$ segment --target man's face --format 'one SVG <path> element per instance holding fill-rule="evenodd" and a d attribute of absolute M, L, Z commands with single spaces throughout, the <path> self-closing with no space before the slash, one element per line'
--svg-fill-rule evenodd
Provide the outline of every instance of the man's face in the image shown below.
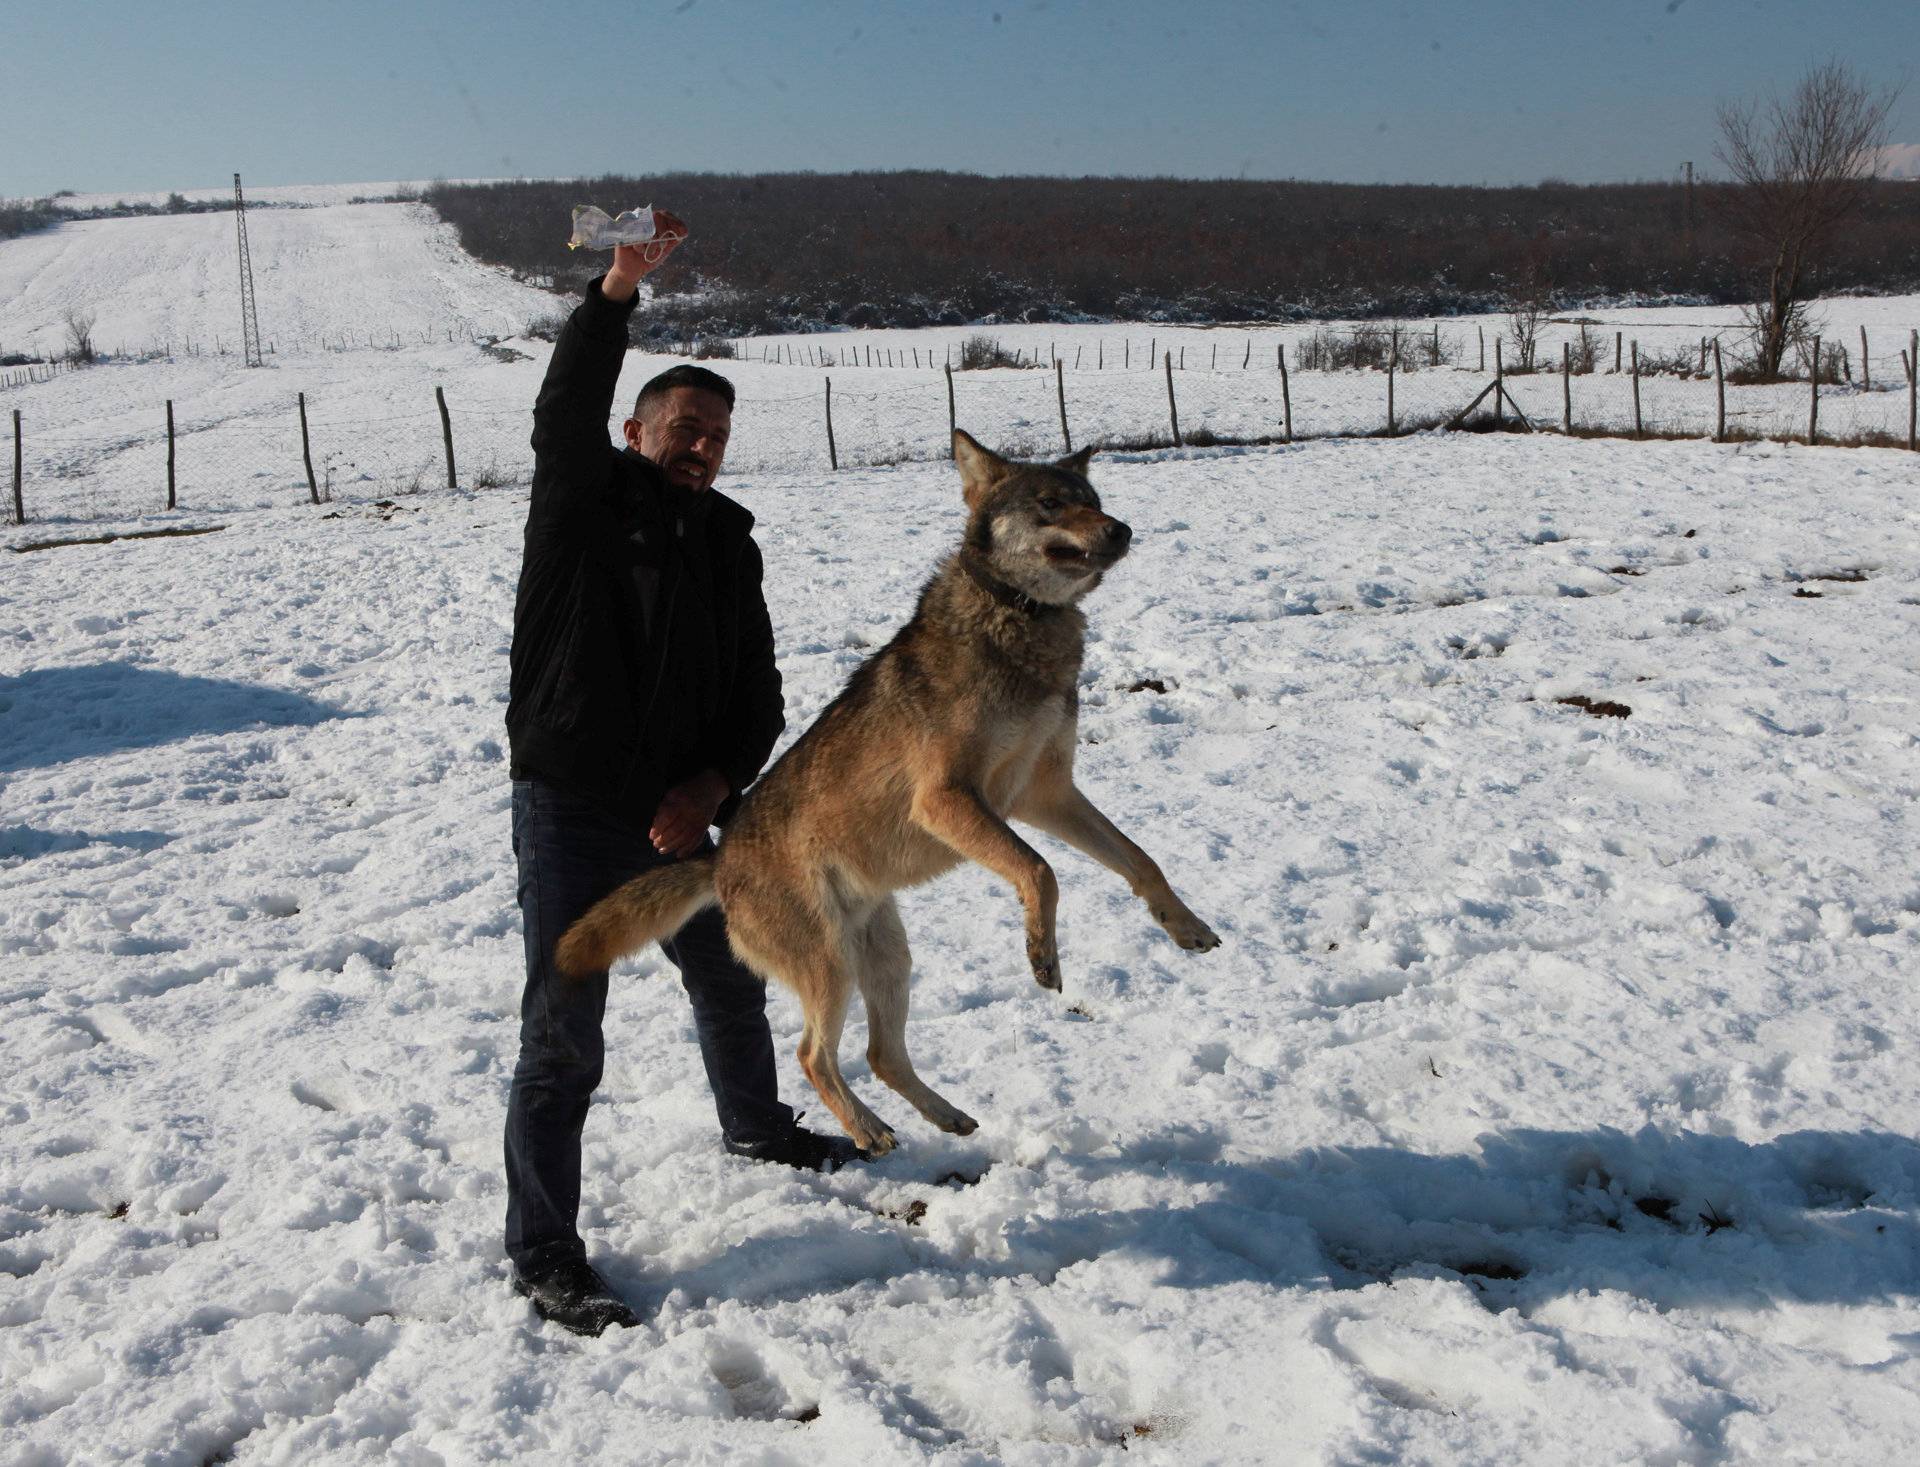
<path fill-rule="evenodd" d="M 695 387 L 676 387 L 648 407 L 644 418 L 628 418 L 623 426 L 628 445 L 659 466 L 670 483 L 697 493 L 711 486 L 721 467 L 730 431 L 731 410 L 720 395 Z"/>

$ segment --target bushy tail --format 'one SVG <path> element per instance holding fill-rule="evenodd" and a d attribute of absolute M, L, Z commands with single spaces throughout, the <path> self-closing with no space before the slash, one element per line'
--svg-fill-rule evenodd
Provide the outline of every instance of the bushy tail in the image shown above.
<path fill-rule="evenodd" d="M 565 932 L 555 949 L 555 965 L 564 976 L 576 978 L 605 969 L 616 959 L 675 933 L 700 911 L 716 902 L 714 879 L 715 856 L 709 855 L 679 862 L 632 879 L 595 904 Z"/>

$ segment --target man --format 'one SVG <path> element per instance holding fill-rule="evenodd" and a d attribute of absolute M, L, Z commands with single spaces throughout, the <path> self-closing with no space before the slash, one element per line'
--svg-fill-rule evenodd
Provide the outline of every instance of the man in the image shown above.
<path fill-rule="evenodd" d="M 534 412 L 535 469 L 515 613 L 509 709 L 514 841 L 527 966 L 520 1045 L 506 1121 L 507 1245 L 516 1287 L 544 1317 L 582 1334 L 638 1319 L 588 1264 L 577 1226 L 583 1123 L 602 1070 L 607 973 L 570 981 L 552 969 L 553 944 L 591 904 L 640 871 L 709 849 L 709 827 L 725 816 L 760 770 L 785 724 L 751 513 L 710 487 L 724 458 L 734 394 L 724 377 L 687 364 L 649 381 L 624 424 L 625 450 L 610 445 L 606 429 L 639 282 L 686 236 L 683 224 L 663 213 L 652 245 L 622 248 L 560 332 Z M 663 945 L 688 994 L 726 1148 L 736 1156 L 827 1170 L 855 1156 L 851 1143 L 805 1131 L 778 1097 L 764 985 L 732 956 L 719 910 L 709 911 Z"/>

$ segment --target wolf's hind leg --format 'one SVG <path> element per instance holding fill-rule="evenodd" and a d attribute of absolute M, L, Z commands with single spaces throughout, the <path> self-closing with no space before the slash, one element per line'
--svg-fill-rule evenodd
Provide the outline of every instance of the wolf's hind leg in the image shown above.
<path fill-rule="evenodd" d="M 869 1155 L 882 1155 L 897 1145 L 893 1132 L 852 1091 L 841 1072 L 838 1055 L 850 994 L 847 981 L 836 971 L 829 980 L 812 985 L 820 1000 L 803 991 L 804 1022 L 798 1057 L 801 1067 L 821 1099 L 856 1145 Z"/>
<path fill-rule="evenodd" d="M 978 1123 L 927 1086 L 913 1069 L 905 1045 L 905 1027 L 909 1004 L 911 955 L 895 902 L 890 897 L 877 908 L 864 927 L 853 936 L 850 958 L 855 965 L 866 1006 L 869 1036 L 868 1057 L 875 1076 L 906 1099 L 931 1123 L 943 1131 L 961 1135 L 972 1134 Z"/>
<path fill-rule="evenodd" d="M 838 1054 L 854 981 L 839 932 L 816 911 L 795 900 L 769 900 L 767 892 L 737 892 L 727 906 L 730 941 L 737 955 L 763 978 L 780 980 L 796 994 L 803 1012 L 803 1029 L 798 1051 L 799 1064 L 821 1100 L 860 1149 L 873 1155 L 883 1154 L 896 1144 L 894 1134 L 850 1089 L 840 1068 Z"/>

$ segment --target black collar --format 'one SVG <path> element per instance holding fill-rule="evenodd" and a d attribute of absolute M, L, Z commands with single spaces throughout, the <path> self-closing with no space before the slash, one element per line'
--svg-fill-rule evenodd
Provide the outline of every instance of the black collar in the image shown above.
<path fill-rule="evenodd" d="M 1036 599 L 994 576 L 978 563 L 974 555 L 963 552 L 960 557 L 961 567 L 973 582 L 996 602 L 1036 620 L 1059 611 L 1063 608 Z"/>

